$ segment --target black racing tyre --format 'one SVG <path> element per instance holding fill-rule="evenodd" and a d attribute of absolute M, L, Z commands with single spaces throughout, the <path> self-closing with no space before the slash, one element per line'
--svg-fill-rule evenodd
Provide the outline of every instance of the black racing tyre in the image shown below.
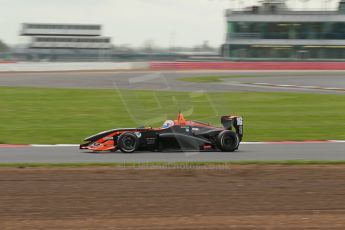
<path fill-rule="evenodd" d="M 137 136 L 133 133 L 129 132 L 127 132 L 120 135 L 117 142 L 119 148 L 121 152 L 126 153 L 132 153 L 137 150 L 137 149 L 139 145 L 139 140 Z"/>
<path fill-rule="evenodd" d="M 218 147 L 221 151 L 228 152 L 233 152 L 238 149 L 239 143 L 240 142 L 239 139 L 238 135 L 234 132 L 229 130 L 225 130 L 218 134 L 217 139 L 217 143 Z"/>

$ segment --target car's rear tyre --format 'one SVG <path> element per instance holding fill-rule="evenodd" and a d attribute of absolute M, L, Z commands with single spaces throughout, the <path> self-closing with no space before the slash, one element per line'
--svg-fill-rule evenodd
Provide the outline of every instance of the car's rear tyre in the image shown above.
<path fill-rule="evenodd" d="M 126 153 L 132 153 L 137 150 L 137 149 L 139 145 L 139 140 L 137 136 L 133 133 L 129 132 L 127 132 L 120 135 L 117 142 L 119 148 L 121 152 Z"/>
<path fill-rule="evenodd" d="M 239 138 L 237 134 L 235 132 L 227 130 L 225 130 L 218 134 L 217 139 L 218 148 L 222 151 L 227 152 L 233 152 L 238 149 L 239 143 Z"/>

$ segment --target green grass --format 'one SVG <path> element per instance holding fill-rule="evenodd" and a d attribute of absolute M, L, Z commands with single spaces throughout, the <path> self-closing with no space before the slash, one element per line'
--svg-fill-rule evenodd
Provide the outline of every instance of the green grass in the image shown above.
<path fill-rule="evenodd" d="M 83 138 L 97 132 L 117 127 L 136 127 L 142 125 L 160 126 L 163 120 L 175 118 L 179 110 L 183 111 L 187 119 L 194 119 L 219 124 L 221 115 L 234 114 L 243 115 L 245 123 L 245 141 L 306 140 L 345 139 L 345 95 L 338 95 L 291 93 L 211 93 L 207 94 L 199 93 L 177 92 L 129 91 L 79 89 L 48 89 L 0 87 L 0 143 L 23 144 L 33 143 L 38 144 L 73 143 L 80 143 Z"/>
<path fill-rule="evenodd" d="M 230 75 L 228 76 L 207 76 L 195 77 L 191 77 L 179 78 L 178 80 L 187 82 L 202 83 L 216 83 L 223 82 L 224 79 L 241 78 L 253 78 L 258 76 L 252 75 Z"/>
<path fill-rule="evenodd" d="M 76 167 L 80 168 L 85 167 L 111 167 L 116 168 L 123 167 L 128 168 L 151 167 L 180 168 L 185 168 L 212 167 L 218 167 L 225 166 L 223 167 L 238 165 L 284 165 L 288 166 L 309 165 L 345 165 L 345 161 L 334 161 L 330 160 L 316 161 L 294 160 L 289 160 L 287 161 L 231 161 L 225 162 L 175 162 L 171 163 L 167 162 L 159 162 L 137 163 L 74 163 L 0 163 L 0 168 L 38 168 L 42 167 L 53 168 L 59 168 Z"/>

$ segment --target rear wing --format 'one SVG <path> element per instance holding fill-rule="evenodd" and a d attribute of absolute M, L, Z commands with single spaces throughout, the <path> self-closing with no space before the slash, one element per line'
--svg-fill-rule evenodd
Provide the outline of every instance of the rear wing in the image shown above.
<path fill-rule="evenodd" d="M 239 116 L 222 116 L 221 118 L 221 122 L 225 129 L 230 130 L 231 130 L 234 128 L 236 132 L 240 138 L 241 140 L 243 136 L 243 118 Z"/>

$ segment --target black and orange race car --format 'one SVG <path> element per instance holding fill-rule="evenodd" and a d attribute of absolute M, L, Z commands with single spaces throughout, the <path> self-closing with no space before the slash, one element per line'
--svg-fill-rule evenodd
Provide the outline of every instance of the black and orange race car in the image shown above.
<path fill-rule="evenodd" d="M 185 120 L 183 114 L 179 113 L 177 120 L 168 120 L 159 128 L 124 128 L 105 131 L 89 137 L 84 140 L 86 143 L 80 145 L 80 149 L 90 150 L 95 152 L 102 151 L 115 151 L 119 150 L 124 153 L 132 153 L 136 151 L 217 151 L 232 152 L 238 149 L 240 143 L 243 137 L 243 121 L 242 117 L 236 116 L 221 116 L 221 122 L 224 127 L 218 127 L 202 122 Z"/>

